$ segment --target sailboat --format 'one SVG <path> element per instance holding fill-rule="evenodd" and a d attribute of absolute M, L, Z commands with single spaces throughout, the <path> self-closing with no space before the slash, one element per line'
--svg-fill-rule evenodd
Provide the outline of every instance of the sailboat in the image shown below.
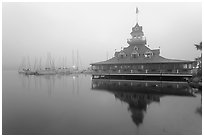
<path fill-rule="evenodd" d="M 74 56 L 74 51 L 72 51 L 72 61 L 73 65 L 70 71 L 72 74 L 78 74 L 82 72 L 79 70 L 79 54 L 77 49 L 77 54 L 76 61 Z M 76 65 L 75 63 L 76 62 Z"/>
<path fill-rule="evenodd" d="M 33 75 L 35 74 L 35 72 L 31 70 L 30 64 L 29 57 L 27 57 L 27 62 L 26 64 L 26 60 L 24 57 L 22 63 L 20 66 L 18 71 L 20 74 Z"/>
<path fill-rule="evenodd" d="M 46 69 L 41 69 L 41 68 L 36 71 L 36 75 L 52 75 L 57 74 L 57 72 L 55 68 L 54 61 L 54 59 L 52 59 L 50 54 L 48 54 L 47 59 L 47 64 L 45 68 Z"/>
<path fill-rule="evenodd" d="M 71 73 L 70 70 L 66 65 L 66 58 L 63 58 L 63 61 L 62 66 L 57 69 L 57 74 L 67 75 Z"/>
<path fill-rule="evenodd" d="M 25 74 L 26 67 L 25 66 L 25 56 L 22 60 L 22 61 L 19 67 L 18 72 L 20 74 Z"/>

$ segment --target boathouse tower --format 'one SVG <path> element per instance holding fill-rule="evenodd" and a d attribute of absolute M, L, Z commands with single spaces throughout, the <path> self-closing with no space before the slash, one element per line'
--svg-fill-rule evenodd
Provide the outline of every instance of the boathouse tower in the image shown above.
<path fill-rule="evenodd" d="M 142 27 L 143 26 L 139 26 L 138 21 L 138 15 L 139 11 L 137 7 L 136 10 L 136 24 L 133 28 L 132 26 L 132 32 L 129 34 L 133 37 L 131 39 L 127 39 L 127 43 L 131 46 L 138 45 L 145 45 L 146 43 L 146 39 L 143 32 Z"/>
<path fill-rule="evenodd" d="M 142 27 L 143 26 L 139 26 L 138 22 L 132 29 L 132 32 L 130 33 L 132 37 L 133 38 L 127 39 L 127 43 L 131 46 L 138 45 L 145 45 L 146 43 L 146 39 L 143 32 Z"/>

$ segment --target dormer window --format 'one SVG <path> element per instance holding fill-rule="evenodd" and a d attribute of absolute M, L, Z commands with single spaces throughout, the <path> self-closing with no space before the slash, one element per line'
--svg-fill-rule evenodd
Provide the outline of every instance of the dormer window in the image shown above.
<path fill-rule="evenodd" d="M 149 51 L 145 52 L 144 56 L 147 58 L 151 58 L 153 56 L 153 52 Z"/>
<path fill-rule="evenodd" d="M 136 58 L 140 55 L 138 54 L 134 54 L 134 52 L 131 56 L 133 57 L 131 58 Z"/>
<path fill-rule="evenodd" d="M 123 52 L 120 52 L 118 56 L 121 58 L 123 58 L 127 55 Z"/>
<path fill-rule="evenodd" d="M 136 51 L 133 51 L 131 54 L 132 59 L 133 58 L 137 58 L 139 55 L 140 54 Z"/>
<path fill-rule="evenodd" d="M 135 45 L 134 50 L 138 50 L 140 49 L 136 46 Z"/>

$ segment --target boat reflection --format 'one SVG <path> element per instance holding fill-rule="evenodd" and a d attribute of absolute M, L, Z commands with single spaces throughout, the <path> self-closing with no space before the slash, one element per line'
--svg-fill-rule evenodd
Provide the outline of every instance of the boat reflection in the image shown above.
<path fill-rule="evenodd" d="M 56 76 L 54 75 L 43 75 L 36 77 L 38 76 L 32 75 L 23 75 L 19 76 L 19 77 L 22 84 L 22 87 L 26 89 L 26 91 L 33 91 L 33 89 L 37 91 L 41 91 L 39 90 L 46 91 L 48 95 L 48 96 L 52 96 L 52 95 L 54 91 Z"/>
<path fill-rule="evenodd" d="M 78 74 L 74 74 L 72 75 L 68 75 L 70 76 L 64 75 L 41 75 L 37 76 L 33 75 L 19 75 L 19 79 L 21 82 L 21 86 L 28 91 L 33 90 L 33 89 L 37 91 L 46 91 L 48 95 L 48 96 L 52 96 L 54 93 L 54 92 L 58 90 L 59 88 L 57 85 L 60 84 L 60 88 L 60 89 L 67 90 L 71 90 L 73 94 L 79 94 L 80 88 L 80 83 L 79 79 L 80 79 Z"/>
<path fill-rule="evenodd" d="M 93 79 L 92 82 L 92 89 L 95 90 L 107 91 L 113 93 L 116 99 L 118 99 L 128 104 L 128 109 L 131 113 L 131 118 L 138 128 L 140 126 L 139 125 L 143 123 L 144 115 L 147 110 L 148 106 L 152 103 L 159 103 L 161 97 L 169 95 L 181 96 L 185 96 L 194 97 L 194 95 L 187 83 L 174 83 L 170 82 L 142 81 L 129 81 L 123 80 L 125 81 L 117 80 L 109 80 Z"/>

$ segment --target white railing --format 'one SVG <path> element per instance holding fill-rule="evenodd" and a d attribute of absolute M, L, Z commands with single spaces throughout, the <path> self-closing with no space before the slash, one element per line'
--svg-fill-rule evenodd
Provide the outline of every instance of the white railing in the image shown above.
<path fill-rule="evenodd" d="M 118 70 L 112 71 L 114 70 L 106 70 L 104 71 L 93 71 L 93 74 L 104 74 L 102 75 L 109 74 L 192 74 L 191 71 L 192 70 L 184 71 L 177 71 L 179 72 L 175 71 L 158 71 L 160 70 L 156 71 L 152 72 L 153 71 L 148 71 L 144 70 L 140 71 L 131 70 L 133 71 L 129 70 L 125 71 L 124 70 L 120 70 L 120 73 Z"/>

